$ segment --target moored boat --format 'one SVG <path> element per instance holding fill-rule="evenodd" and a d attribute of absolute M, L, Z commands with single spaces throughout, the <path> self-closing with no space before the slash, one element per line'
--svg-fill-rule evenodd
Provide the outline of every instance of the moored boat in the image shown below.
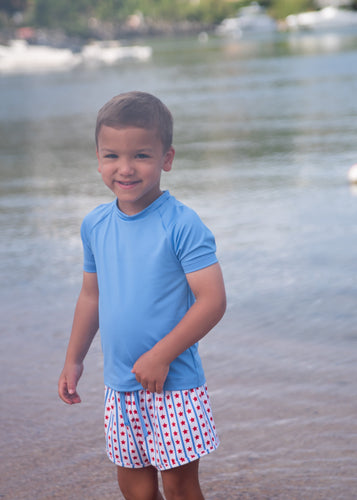
<path fill-rule="evenodd" d="M 318 11 L 304 12 L 294 15 L 287 16 L 286 23 L 287 28 L 291 30 L 306 30 L 317 31 L 338 30 L 352 28 L 357 28 L 357 12 L 355 11 L 328 6 Z"/>
<path fill-rule="evenodd" d="M 249 6 L 241 8 L 238 12 L 237 16 L 233 18 L 227 18 L 223 20 L 216 30 L 217 35 L 232 36 L 236 38 L 249 34 L 257 35 L 261 34 L 274 33 L 277 31 L 277 24 L 275 20 L 267 14 L 265 9 L 256 2 L 252 2 Z"/>

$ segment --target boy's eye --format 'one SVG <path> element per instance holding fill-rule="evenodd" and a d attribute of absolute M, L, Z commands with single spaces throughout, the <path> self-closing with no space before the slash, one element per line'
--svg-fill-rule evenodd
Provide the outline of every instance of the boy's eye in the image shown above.
<path fill-rule="evenodd" d="M 112 153 L 109 153 L 105 155 L 104 158 L 109 159 L 114 159 L 118 157 L 116 154 Z"/>
<path fill-rule="evenodd" d="M 141 159 L 146 159 L 150 157 L 149 154 L 143 153 L 137 153 L 136 156 L 136 158 Z"/>

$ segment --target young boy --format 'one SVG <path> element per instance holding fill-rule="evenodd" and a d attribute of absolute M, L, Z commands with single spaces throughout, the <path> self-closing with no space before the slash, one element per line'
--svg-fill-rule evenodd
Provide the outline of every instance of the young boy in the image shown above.
<path fill-rule="evenodd" d="M 98 113 L 96 129 L 98 168 L 104 182 L 115 195 L 117 200 L 98 207 L 85 217 L 81 229 L 84 252 L 83 284 L 77 303 L 64 367 L 59 380 L 59 395 L 68 405 L 81 402 L 76 387 L 83 370 L 83 360 L 99 327 L 104 357 L 105 406 L 105 431 L 108 457 L 117 465 L 119 486 L 126 500 L 155 500 L 163 498 L 158 488 L 157 470 L 160 470 L 166 499 L 203 500 L 198 477 L 199 458 L 217 448 L 218 442 L 197 344 L 223 316 L 226 303 L 223 279 L 215 253 L 214 237 L 193 211 L 178 201 L 167 191 L 160 190 L 161 171 L 171 171 L 175 152 L 172 146 L 172 114 L 158 98 L 144 92 L 129 92 L 112 98 Z"/>

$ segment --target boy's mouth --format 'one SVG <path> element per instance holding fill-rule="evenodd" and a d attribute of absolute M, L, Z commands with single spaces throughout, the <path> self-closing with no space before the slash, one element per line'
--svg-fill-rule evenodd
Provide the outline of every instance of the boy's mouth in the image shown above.
<path fill-rule="evenodd" d="M 121 187 L 128 188 L 132 187 L 138 184 L 141 181 L 116 181 Z"/>

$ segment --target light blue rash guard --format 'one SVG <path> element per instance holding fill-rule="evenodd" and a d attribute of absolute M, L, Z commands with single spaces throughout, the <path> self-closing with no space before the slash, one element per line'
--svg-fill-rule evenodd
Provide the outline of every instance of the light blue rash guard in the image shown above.
<path fill-rule="evenodd" d="M 142 388 L 131 371 L 136 360 L 172 330 L 183 317 L 195 300 L 185 275 L 209 266 L 217 262 L 214 237 L 195 212 L 177 200 L 166 191 L 143 211 L 132 216 L 128 216 L 119 210 L 116 201 L 97 207 L 84 218 L 81 228 L 81 234 L 84 251 L 84 271 L 97 274 L 99 290 L 99 322 L 104 361 L 104 383 L 116 391 L 135 391 Z M 205 378 L 196 343 L 171 363 L 164 390 L 188 389 L 204 384 Z"/>

